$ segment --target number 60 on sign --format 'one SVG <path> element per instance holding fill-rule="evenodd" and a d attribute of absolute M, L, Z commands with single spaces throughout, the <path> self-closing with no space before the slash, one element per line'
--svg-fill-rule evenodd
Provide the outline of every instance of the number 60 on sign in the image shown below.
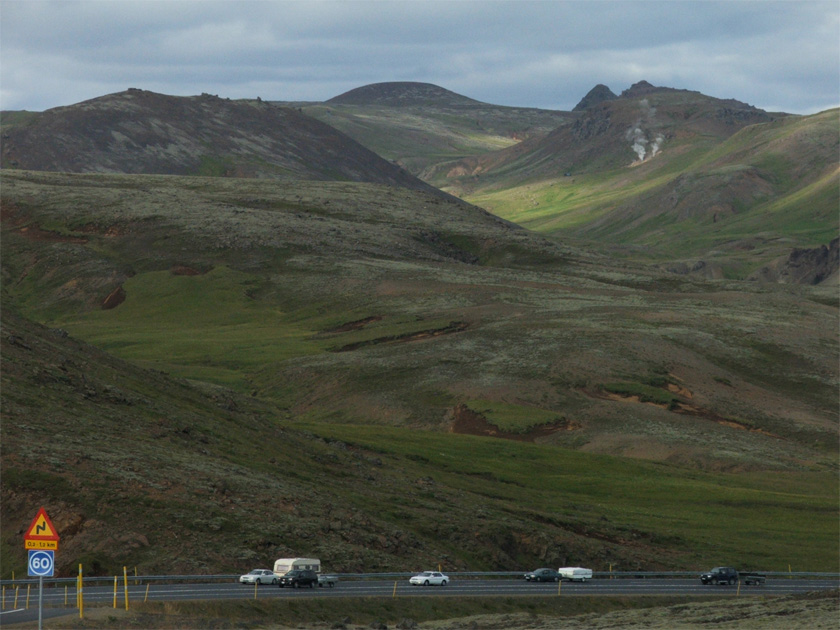
<path fill-rule="evenodd" d="M 30 550 L 28 560 L 28 575 L 34 577 L 52 577 L 54 572 L 54 551 L 50 550 Z"/>

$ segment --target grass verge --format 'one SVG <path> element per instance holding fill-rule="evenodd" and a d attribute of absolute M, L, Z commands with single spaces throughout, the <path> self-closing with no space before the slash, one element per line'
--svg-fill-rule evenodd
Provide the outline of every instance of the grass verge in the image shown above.
<path fill-rule="evenodd" d="M 154 628 L 265 628 L 299 627 L 303 624 L 334 624 L 337 628 L 349 624 L 365 626 L 378 622 L 391 626 L 405 620 L 411 620 L 418 623 L 480 615 L 500 615 L 518 613 L 564 618 L 584 614 L 648 609 L 685 603 L 685 598 L 671 597 L 561 597 L 523 596 L 519 597 L 474 597 L 320 598 L 296 598 L 280 600 L 246 600 L 232 601 L 147 603 L 134 605 L 129 612 L 103 607 L 86 610 L 86 618 L 71 617 L 49 620 L 43 625 L 47 628 L 77 629 L 106 627 L 115 629 Z M 693 602 L 708 601 L 709 597 L 697 597 Z"/>

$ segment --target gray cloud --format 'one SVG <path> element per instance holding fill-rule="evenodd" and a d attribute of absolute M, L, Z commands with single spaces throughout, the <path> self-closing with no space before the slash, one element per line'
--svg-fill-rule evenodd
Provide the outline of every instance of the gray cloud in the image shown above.
<path fill-rule="evenodd" d="M 0 108 L 41 110 L 135 87 L 182 95 L 207 92 L 233 98 L 257 97 L 274 100 L 324 100 L 350 89 L 379 81 L 406 80 L 430 82 L 478 100 L 498 104 L 569 110 L 597 83 L 608 84 L 616 93 L 643 79 L 657 85 L 695 90 L 722 98 L 735 98 L 768 110 L 811 113 L 840 105 L 840 5 L 835 1 L 678 1 L 633 0 L 509 2 L 501 1 L 251 1 L 5 0 L 0 5 Z"/>

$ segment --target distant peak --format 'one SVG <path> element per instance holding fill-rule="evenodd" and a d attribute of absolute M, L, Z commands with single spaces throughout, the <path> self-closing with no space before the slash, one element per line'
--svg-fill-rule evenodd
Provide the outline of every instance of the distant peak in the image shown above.
<path fill-rule="evenodd" d="M 660 89 L 646 81 L 642 80 L 634 84 L 629 88 L 621 93 L 621 97 L 634 97 L 646 94 Z"/>
<path fill-rule="evenodd" d="M 573 111 L 582 111 L 606 101 L 613 100 L 619 98 L 606 85 L 598 84 L 588 92 L 584 98 L 576 105 Z"/>
<path fill-rule="evenodd" d="M 474 106 L 481 103 L 433 84 L 418 82 L 385 82 L 363 86 L 349 91 L 328 100 L 327 103 L 336 104 L 371 105 L 402 106 L 433 105 L 456 107 Z"/>

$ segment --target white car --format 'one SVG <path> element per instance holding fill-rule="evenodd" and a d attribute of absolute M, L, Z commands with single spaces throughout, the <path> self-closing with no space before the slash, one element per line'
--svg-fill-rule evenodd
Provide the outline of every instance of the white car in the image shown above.
<path fill-rule="evenodd" d="M 449 577 L 441 572 L 429 571 L 425 571 L 417 575 L 411 577 L 409 581 L 411 585 L 422 585 L 426 586 L 431 585 L 438 585 L 445 586 L 449 581 Z"/>
<path fill-rule="evenodd" d="M 277 584 L 278 580 L 273 571 L 265 569 L 256 569 L 239 577 L 239 582 L 243 584 Z"/>

